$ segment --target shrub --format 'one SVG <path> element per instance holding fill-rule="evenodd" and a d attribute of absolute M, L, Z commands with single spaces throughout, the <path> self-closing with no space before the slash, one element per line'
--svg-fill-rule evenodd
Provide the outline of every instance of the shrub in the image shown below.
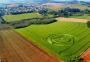
<path fill-rule="evenodd" d="M 90 21 L 87 21 L 87 27 L 90 28 Z"/>

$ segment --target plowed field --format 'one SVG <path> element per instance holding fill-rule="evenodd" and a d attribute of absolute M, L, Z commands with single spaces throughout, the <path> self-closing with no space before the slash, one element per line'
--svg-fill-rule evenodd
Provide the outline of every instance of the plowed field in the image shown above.
<path fill-rule="evenodd" d="M 14 30 L 1 30 L 0 33 L 0 61 L 7 62 L 59 62 L 58 59 L 57 59 L 54 57 L 45 52 L 41 49 L 37 47 L 37 46 L 32 44 L 31 41 L 28 40 L 23 37 L 15 32 Z"/>

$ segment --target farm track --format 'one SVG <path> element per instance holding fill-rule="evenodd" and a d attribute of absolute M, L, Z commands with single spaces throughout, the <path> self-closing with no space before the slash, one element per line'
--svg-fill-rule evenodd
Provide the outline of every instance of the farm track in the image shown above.
<path fill-rule="evenodd" d="M 53 55 L 49 55 L 49 54 L 45 52 L 41 49 L 34 45 L 29 41 L 17 33 L 13 30 L 1 30 L 0 33 L 0 60 L 2 60 L 4 62 L 60 62 L 57 58 L 52 56 Z"/>

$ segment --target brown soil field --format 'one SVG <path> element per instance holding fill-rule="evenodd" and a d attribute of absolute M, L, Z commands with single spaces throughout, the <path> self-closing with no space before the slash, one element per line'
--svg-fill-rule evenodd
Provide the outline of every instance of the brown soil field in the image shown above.
<path fill-rule="evenodd" d="M 85 23 L 89 20 L 85 19 L 80 19 L 74 18 L 70 18 L 58 17 L 59 18 L 55 18 L 60 21 L 72 22 L 81 22 Z"/>
<path fill-rule="evenodd" d="M 81 56 L 82 59 L 84 59 L 84 62 L 90 62 L 90 48 L 88 48 Z"/>
<path fill-rule="evenodd" d="M 63 7 L 60 6 L 58 5 L 51 5 L 53 6 L 49 6 L 47 7 L 53 10 L 58 10 Z"/>
<path fill-rule="evenodd" d="M 40 48 L 39 48 L 30 41 L 26 39 L 17 33 L 13 30 L 1 30 L 0 33 L 0 62 L 60 62 L 60 60 L 59 60 L 53 55 L 51 55 L 46 52 Z"/>
<path fill-rule="evenodd" d="M 42 4 L 44 5 L 48 8 L 54 10 L 58 10 L 64 7 L 62 6 L 65 4 L 57 3 L 45 3 L 47 4 Z"/>

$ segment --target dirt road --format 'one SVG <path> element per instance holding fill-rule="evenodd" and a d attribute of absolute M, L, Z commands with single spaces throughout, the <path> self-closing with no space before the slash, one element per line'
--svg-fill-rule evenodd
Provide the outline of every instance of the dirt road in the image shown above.
<path fill-rule="evenodd" d="M 8 62 L 59 62 L 57 58 L 56 60 L 56 57 L 48 55 L 48 54 L 36 46 L 31 43 L 31 42 L 27 40 L 23 37 L 12 30 L 1 30 L 0 33 L 0 61 L 3 60 L 1 61 Z"/>

